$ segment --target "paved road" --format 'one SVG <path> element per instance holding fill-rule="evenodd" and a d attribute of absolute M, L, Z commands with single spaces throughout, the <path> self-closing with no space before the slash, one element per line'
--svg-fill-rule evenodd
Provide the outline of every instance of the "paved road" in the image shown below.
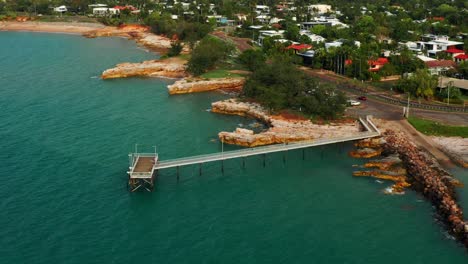
<path fill-rule="evenodd" d="M 349 115 L 356 116 L 372 115 L 378 118 L 390 120 L 403 120 L 403 106 L 401 106 L 383 102 L 369 97 L 366 102 L 361 102 L 361 105 L 346 109 Z M 432 120 L 449 125 L 459 125 L 468 126 L 468 113 L 446 112 L 433 111 L 416 108 L 410 108 L 410 116 L 414 116 Z M 340 76 L 334 76 L 325 72 L 321 73 L 305 68 L 304 71 L 314 77 L 316 77 L 325 82 L 335 83 L 337 79 L 344 78 Z M 351 99 L 363 94 L 355 90 L 340 86 L 338 88 L 346 93 Z M 377 92 L 371 92 L 372 94 Z"/>

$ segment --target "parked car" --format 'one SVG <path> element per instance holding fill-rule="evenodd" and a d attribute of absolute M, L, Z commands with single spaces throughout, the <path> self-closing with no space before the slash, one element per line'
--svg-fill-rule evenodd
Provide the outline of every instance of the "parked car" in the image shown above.
<path fill-rule="evenodd" d="M 365 96 L 360 96 L 356 99 L 363 101 L 366 101 L 367 99 L 367 97 Z"/>
<path fill-rule="evenodd" d="M 350 99 L 351 100 L 347 100 L 347 104 L 351 106 L 356 106 L 362 104 L 358 101 L 354 100 Z"/>

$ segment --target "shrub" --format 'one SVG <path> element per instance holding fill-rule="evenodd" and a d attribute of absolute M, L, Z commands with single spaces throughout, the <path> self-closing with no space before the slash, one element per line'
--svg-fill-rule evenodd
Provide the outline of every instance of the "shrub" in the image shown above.
<path fill-rule="evenodd" d="M 183 48 L 182 44 L 179 41 L 175 41 L 171 43 L 171 47 L 167 55 L 170 57 L 178 56 L 181 52 Z"/>

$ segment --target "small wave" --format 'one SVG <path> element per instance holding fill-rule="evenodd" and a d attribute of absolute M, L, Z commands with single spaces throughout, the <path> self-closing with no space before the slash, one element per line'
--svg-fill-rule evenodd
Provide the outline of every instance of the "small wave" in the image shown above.
<path fill-rule="evenodd" d="M 380 180 L 375 180 L 377 183 L 382 184 L 384 182 Z"/>
<path fill-rule="evenodd" d="M 238 124 L 239 127 L 243 127 L 244 125 L 241 123 Z"/>
<path fill-rule="evenodd" d="M 204 111 L 208 112 L 211 112 L 211 108 L 209 108 Z"/>
<path fill-rule="evenodd" d="M 96 79 L 100 77 L 98 76 L 94 76 L 90 77 L 92 79 Z"/>

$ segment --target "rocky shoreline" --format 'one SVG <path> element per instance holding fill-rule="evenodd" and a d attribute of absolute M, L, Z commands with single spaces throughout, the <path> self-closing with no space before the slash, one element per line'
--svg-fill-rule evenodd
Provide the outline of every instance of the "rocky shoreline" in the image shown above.
<path fill-rule="evenodd" d="M 151 50 L 165 53 L 171 46 L 172 40 L 164 36 L 156 35 L 150 32 L 150 28 L 146 26 L 140 25 L 123 25 L 118 27 L 112 27 L 108 26 L 103 28 L 100 28 L 83 33 L 83 36 L 88 38 L 105 37 L 123 37 L 135 40 L 138 44 L 142 45 Z M 185 53 L 188 52 L 188 47 L 184 46 L 183 52 Z"/>
<path fill-rule="evenodd" d="M 108 79 L 121 78 L 141 76 L 152 77 L 182 78 L 187 76 L 186 67 L 184 63 L 177 59 L 166 59 L 164 60 L 154 60 L 146 61 L 139 63 L 123 63 L 119 64 L 115 67 L 104 71 L 101 76 L 102 79 Z"/>
<path fill-rule="evenodd" d="M 403 193 L 403 189 L 409 187 L 420 193 L 430 201 L 436 209 L 438 215 L 446 225 L 449 232 L 468 249 L 468 222 L 464 221 L 463 212 L 460 206 L 457 204 L 455 188 L 462 185 L 459 181 L 454 178 L 438 164 L 436 160 L 407 140 L 404 134 L 398 133 L 392 130 L 387 130 L 381 139 L 372 141 L 368 140 L 362 141 L 356 145 L 361 148 L 365 148 L 382 149 L 381 153 L 386 156 L 393 155 L 394 159 L 378 161 L 368 163 L 363 167 L 372 168 L 376 168 L 379 170 L 355 172 L 354 176 L 370 176 L 396 182 L 388 193 Z"/>
<path fill-rule="evenodd" d="M 211 111 L 215 113 L 244 116 L 254 118 L 267 125 L 269 128 L 263 132 L 257 133 L 248 129 L 238 128 L 233 132 L 220 132 L 218 135 L 219 139 L 225 143 L 248 147 L 252 147 L 273 144 L 294 142 L 306 140 L 312 140 L 322 138 L 330 138 L 348 136 L 354 135 L 361 132 L 357 121 L 345 123 L 336 123 L 323 125 L 313 124 L 310 120 L 302 119 L 296 119 L 286 118 L 280 115 L 270 115 L 263 107 L 256 103 L 248 102 L 242 102 L 237 99 L 229 99 L 227 100 L 212 103 Z"/>
<path fill-rule="evenodd" d="M 168 86 L 168 92 L 172 95 L 177 94 L 181 94 L 202 92 L 216 90 L 220 90 L 233 91 L 240 92 L 242 89 L 245 82 L 245 78 L 215 78 L 211 79 L 195 78 L 185 78 L 177 81 L 173 84 Z"/>

